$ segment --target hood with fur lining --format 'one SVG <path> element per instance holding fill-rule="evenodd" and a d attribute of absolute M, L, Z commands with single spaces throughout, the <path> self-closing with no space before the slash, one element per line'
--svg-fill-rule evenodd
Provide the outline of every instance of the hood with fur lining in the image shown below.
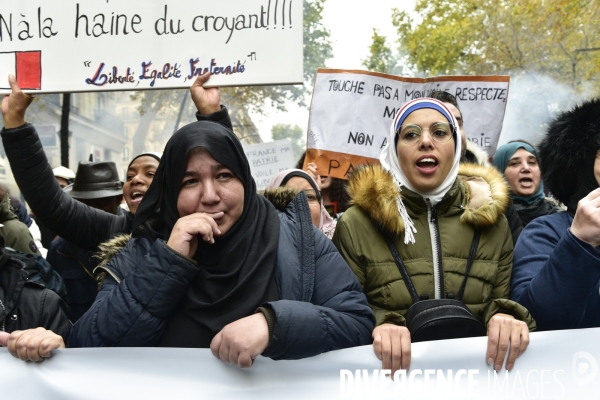
<path fill-rule="evenodd" d="M 98 265 L 94 268 L 93 273 L 96 279 L 98 286 L 98 291 L 100 291 L 103 282 L 107 275 L 111 274 L 116 281 L 120 283 L 120 279 L 112 274 L 112 272 L 104 266 L 124 247 L 125 247 L 131 238 L 131 234 L 123 234 L 115 237 L 107 241 L 102 243 L 98 246 L 98 250 L 94 253 L 94 257 L 100 260 Z"/>
<path fill-rule="evenodd" d="M 538 147 L 538 155 L 542 177 L 545 187 L 553 196 L 566 205 L 572 202 L 575 210 L 578 201 L 596 187 L 586 187 L 583 193 L 577 193 L 582 189 L 579 175 L 587 176 L 590 184 L 597 187 L 593 172 L 597 153 L 600 149 L 600 97 L 585 102 L 557 115 L 550 123 L 546 134 Z"/>
<path fill-rule="evenodd" d="M 465 185 L 465 198 L 463 204 L 464 211 L 460 221 L 476 228 L 483 228 L 495 224 L 502 215 L 509 203 L 509 194 L 508 187 L 502 175 L 495 168 L 465 163 L 459 166 L 458 179 Z M 397 190 L 391 174 L 383 169 L 380 165 L 359 167 L 352 175 L 349 180 L 348 192 L 352 198 L 352 204 L 357 205 L 375 222 L 385 230 L 396 235 L 401 234 L 405 229 L 404 224 L 399 214 L 396 201 L 401 194 Z"/>
<path fill-rule="evenodd" d="M 259 194 L 261 194 L 274 205 L 276 209 L 280 211 L 284 211 L 290 202 L 295 198 L 299 191 L 296 189 L 283 188 L 281 187 L 279 188 L 266 190 Z"/>

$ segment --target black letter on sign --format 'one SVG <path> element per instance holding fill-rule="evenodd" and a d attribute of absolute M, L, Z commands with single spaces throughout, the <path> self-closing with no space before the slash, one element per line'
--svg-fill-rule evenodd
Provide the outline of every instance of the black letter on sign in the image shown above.
<path fill-rule="evenodd" d="M 331 170 L 334 169 L 335 169 L 340 167 L 340 163 L 336 160 L 330 160 L 328 174 L 329 175 L 331 174 Z M 336 165 L 333 164 L 335 163 Z"/>

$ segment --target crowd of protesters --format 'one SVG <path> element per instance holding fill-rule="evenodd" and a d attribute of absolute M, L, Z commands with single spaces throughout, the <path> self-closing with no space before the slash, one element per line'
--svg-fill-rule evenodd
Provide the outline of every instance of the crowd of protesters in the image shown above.
<path fill-rule="evenodd" d="M 316 165 L 303 163 L 274 177 L 264 192 L 258 193 L 245 155 L 216 88 L 203 88 L 210 75 L 200 76 L 190 88 L 199 120 L 176 131 L 162 153 L 144 153 L 132 158 L 123 184 L 112 162 L 81 162 L 75 173 L 63 167 L 51 169 L 35 129 L 25 118 L 32 96 L 21 92 L 13 75 L 8 78 L 13 93 L 4 97 L 2 141 L 15 178 L 34 219 L 0 187 L 0 344 L 22 360 L 41 361 L 59 347 L 150 346 L 210 348 L 215 357 L 241 367 L 249 367 L 258 355 L 279 359 L 298 359 L 337 349 L 371 344 L 384 369 L 409 369 L 411 358 L 411 342 L 488 335 L 485 360 L 496 370 L 513 368 L 517 357 L 527 350 L 531 330 L 600 327 L 600 100 L 592 100 L 556 116 L 538 148 L 522 140 L 499 147 L 491 165 L 485 152 L 466 139 L 459 102 L 447 92 L 432 92 L 431 97 L 412 100 L 398 109 L 378 165 L 360 167 L 346 180 L 320 175 Z M 427 315 L 439 318 L 432 330 Z M 124 199 L 129 210 L 118 207 Z"/>

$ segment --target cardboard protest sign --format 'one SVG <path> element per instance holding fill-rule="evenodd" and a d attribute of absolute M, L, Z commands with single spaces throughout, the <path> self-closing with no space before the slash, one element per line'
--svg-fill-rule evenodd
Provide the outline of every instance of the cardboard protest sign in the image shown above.
<path fill-rule="evenodd" d="M 252 175 L 255 180 L 257 186 L 257 190 L 264 190 L 271 178 L 281 171 L 295 167 L 295 160 L 293 152 L 291 139 L 284 139 L 267 143 L 263 143 L 252 145 L 243 146 L 247 158 L 250 165 Z"/>
<path fill-rule="evenodd" d="M 386 143 L 394 117 L 403 104 L 417 98 L 426 97 L 434 90 L 448 91 L 456 97 L 464 119 L 464 130 L 468 139 L 476 143 L 492 156 L 495 152 L 502 126 L 508 93 L 510 76 L 444 76 L 428 78 L 407 78 L 365 71 L 318 69 L 311 106 L 305 165 L 315 161 L 321 174 L 346 179 L 358 165 L 378 163 L 381 150 Z"/>
<path fill-rule="evenodd" d="M 23 89 L 43 93 L 105 90 L 135 90 L 189 87 L 196 76 L 208 71 L 212 71 L 211 85 L 221 86 L 285 84 L 303 83 L 303 11 L 302 0 L 232 0 L 222 1 L 200 0 L 91 0 L 83 2 L 76 0 L 3 0 L 0 9 L 0 93 L 9 93 L 7 74 L 15 74 Z"/>

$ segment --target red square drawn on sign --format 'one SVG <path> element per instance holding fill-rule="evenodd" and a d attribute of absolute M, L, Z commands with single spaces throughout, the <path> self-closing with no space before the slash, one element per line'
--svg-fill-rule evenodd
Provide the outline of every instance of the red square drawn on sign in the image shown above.
<path fill-rule="evenodd" d="M 41 89 L 41 51 L 29 51 L 25 52 L 16 52 L 16 79 L 21 89 Z"/>

